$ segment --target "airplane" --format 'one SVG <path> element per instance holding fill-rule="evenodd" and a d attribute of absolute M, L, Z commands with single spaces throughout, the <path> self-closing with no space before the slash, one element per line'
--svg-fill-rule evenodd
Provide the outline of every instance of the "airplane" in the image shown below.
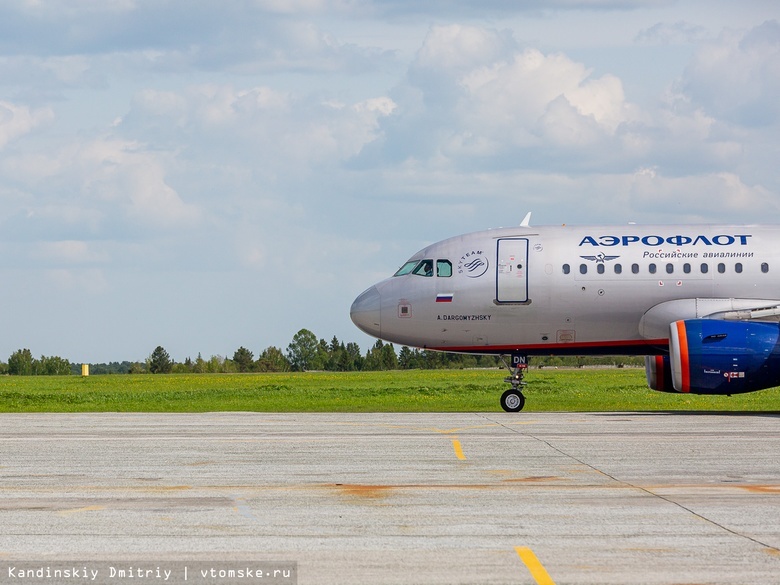
<path fill-rule="evenodd" d="M 361 331 L 389 342 L 428 350 L 497 355 L 509 371 L 509 387 L 499 401 L 506 412 L 519 412 L 525 406 L 524 386 L 529 357 L 557 355 L 644 355 L 647 381 L 652 390 L 697 394 L 730 395 L 780 386 L 780 226 L 754 225 L 720 225 L 530 226 L 530 212 L 518 227 L 492 229 L 453 237 L 430 245 L 415 253 L 390 277 L 368 288 L 354 300 L 350 311 L 351 319 Z"/>

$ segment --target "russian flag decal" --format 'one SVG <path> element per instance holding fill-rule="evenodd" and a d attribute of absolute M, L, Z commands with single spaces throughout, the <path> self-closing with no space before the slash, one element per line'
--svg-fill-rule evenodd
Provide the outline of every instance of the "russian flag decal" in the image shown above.
<path fill-rule="evenodd" d="M 438 303 L 448 303 L 453 301 L 453 294 L 449 293 L 450 294 L 437 294 L 436 301 Z"/>

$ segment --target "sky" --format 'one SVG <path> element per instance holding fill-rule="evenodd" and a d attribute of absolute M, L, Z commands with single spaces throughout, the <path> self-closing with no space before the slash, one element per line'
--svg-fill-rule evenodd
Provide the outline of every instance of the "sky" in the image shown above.
<path fill-rule="evenodd" d="M 21 347 L 76 363 L 143 360 L 161 344 L 175 361 L 217 355 L 229 357 L 242 345 L 257 355 L 270 345 L 285 349 L 298 329 L 307 328 L 325 340 L 355 341 L 367 350 L 374 342 L 351 324 L 348 310 L 355 297 L 429 243 L 466 232 L 515 225 L 531 210 L 533 224 L 780 223 L 780 7 L 775 0 L 466 0 L 458 2 L 439 0 L 4 0 L 0 14 L 0 361 Z"/>

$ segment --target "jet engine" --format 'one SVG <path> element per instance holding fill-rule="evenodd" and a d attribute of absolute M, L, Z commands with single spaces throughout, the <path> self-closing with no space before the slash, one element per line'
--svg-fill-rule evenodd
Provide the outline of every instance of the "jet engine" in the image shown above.
<path fill-rule="evenodd" d="M 695 319 L 673 322 L 670 327 L 670 354 L 668 358 L 668 368 L 674 389 L 679 392 L 686 392 L 698 394 L 733 394 L 749 392 L 774 387 L 780 385 L 780 324 L 768 322 Z M 667 362 L 663 359 L 652 357 L 656 372 L 653 381 L 662 388 L 667 376 Z M 650 369 L 648 365 L 648 380 L 650 381 Z M 658 374 L 659 368 L 663 378 Z"/>
<path fill-rule="evenodd" d="M 645 356 L 645 363 L 647 382 L 649 387 L 654 390 L 673 393 L 677 392 L 673 387 L 670 359 L 668 355 L 656 355 L 654 356 Z"/>

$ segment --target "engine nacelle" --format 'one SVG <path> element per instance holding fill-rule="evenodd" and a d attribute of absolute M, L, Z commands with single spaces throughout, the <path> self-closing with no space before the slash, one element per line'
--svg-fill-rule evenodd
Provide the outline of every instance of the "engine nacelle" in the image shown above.
<path fill-rule="evenodd" d="M 654 390 L 664 392 L 677 392 L 673 386 L 670 359 L 668 355 L 657 355 L 655 356 L 645 356 L 645 365 L 647 381 L 649 387 Z"/>
<path fill-rule="evenodd" d="M 675 321 L 670 327 L 670 354 L 669 358 L 672 381 L 675 391 L 699 394 L 733 394 L 749 392 L 774 387 L 780 385 L 780 324 L 776 323 L 749 321 L 732 321 L 708 319 Z"/>

